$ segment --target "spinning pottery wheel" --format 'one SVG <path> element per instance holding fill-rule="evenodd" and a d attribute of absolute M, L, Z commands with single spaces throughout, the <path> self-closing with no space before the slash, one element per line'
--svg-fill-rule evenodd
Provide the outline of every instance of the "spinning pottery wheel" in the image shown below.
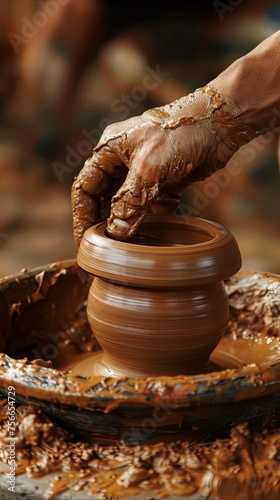
<path fill-rule="evenodd" d="M 3 396 L 1 441 L 7 443 L 6 397 L 13 387 L 18 404 L 17 415 L 17 453 L 18 481 L 29 498 L 85 498 L 89 498 L 188 499 L 214 498 L 225 499 L 278 499 L 280 470 L 279 459 L 280 348 L 279 341 L 280 277 L 272 274 L 243 272 L 227 280 L 225 285 L 230 305 L 230 318 L 225 334 L 211 355 L 208 370 L 199 374 L 144 377 L 75 374 L 74 364 L 103 353 L 90 329 L 86 313 L 86 304 L 92 277 L 80 268 L 75 261 L 65 261 L 1 280 L 0 285 L 1 334 L 0 385 Z M 7 464 L 7 453 L 2 445 L 1 461 Z M 2 482 L 1 487 L 8 499 L 7 485 Z"/>

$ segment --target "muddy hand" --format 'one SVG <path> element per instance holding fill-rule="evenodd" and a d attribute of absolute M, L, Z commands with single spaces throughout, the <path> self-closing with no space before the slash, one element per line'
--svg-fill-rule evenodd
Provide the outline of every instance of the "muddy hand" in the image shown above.
<path fill-rule="evenodd" d="M 133 236 L 148 210 L 155 212 L 173 212 L 178 207 L 179 199 L 178 194 L 159 190 L 160 177 L 159 150 L 162 146 L 161 130 L 149 120 L 143 117 L 136 117 L 123 122 L 112 125 L 105 130 L 98 145 L 93 152 L 92 157 L 88 159 L 73 184 L 72 193 L 73 220 L 75 241 L 78 246 L 86 229 L 98 221 L 108 219 L 108 230 L 113 236 L 121 238 Z M 150 153 L 146 159 L 146 151 L 148 147 Z M 151 148 L 155 148 L 154 154 Z"/>
<path fill-rule="evenodd" d="M 84 231 L 96 222 L 108 218 L 107 230 L 110 235 L 118 239 L 127 239 L 134 235 L 145 216 L 148 210 L 158 212 L 164 209 L 170 212 L 178 207 L 178 194 L 191 182 L 204 179 L 218 169 L 224 166 L 239 146 L 236 130 L 240 130 L 242 123 L 234 106 L 211 87 L 205 87 L 164 107 L 151 109 L 142 115 L 107 127 L 92 154 L 75 180 L 72 189 L 72 199 L 75 242 L 79 245 Z M 109 211 L 110 200 L 112 196 L 110 213 Z"/>

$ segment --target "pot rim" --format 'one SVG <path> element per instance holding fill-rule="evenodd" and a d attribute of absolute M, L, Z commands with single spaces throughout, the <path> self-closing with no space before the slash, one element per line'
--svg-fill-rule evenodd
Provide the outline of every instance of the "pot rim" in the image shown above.
<path fill-rule="evenodd" d="M 236 240 L 229 230 L 218 223 L 195 217 L 176 215 L 151 215 L 147 216 L 141 226 L 142 230 L 147 226 L 153 224 L 166 224 L 182 230 L 182 232 L 191 230 L 208 236 L 207 241 L 177 246 L 168 245 L 160 246 L 153 246 L 115 240 L 106 235 L 107 222 L 101 222 L 90 228 L 85 232 L 78 252 L 77 262 L 82 268 L 94 275 L 105 279 L 123 284 L 157 288 L 166 287 L 170 288 L 204 284 L 222 281 L 238 272 L 241 266 L 241 256 Z"/>

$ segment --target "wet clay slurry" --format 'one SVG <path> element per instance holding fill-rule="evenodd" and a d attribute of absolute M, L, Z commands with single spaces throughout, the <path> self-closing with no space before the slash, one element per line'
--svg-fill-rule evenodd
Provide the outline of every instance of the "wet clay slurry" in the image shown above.
<path fill-rule="evenodd" d="M 128 446 L 124 443 L 112 443 L 107 446 L 76 441 L 69 432 L 56 424 L 44 413 L 31 406 L 19 406 L 17 410 L 16 430 L 19 437 L 17 445 L 17 466 L 19 475 L 28 469 L 29 479 L 54 472 L 44 498 L 50 500 L 56 500 L 58 494 L 70 488 L 81 492 L 81 498 L 90 498 L 112 500 L 132 498 L 142 500 L 180 498 L 184 500 L 202 499 L 233 500 L 241 499 L 260 500 L 264 499 L 279 500 L 279 462 L 277 456 L 280 449 L 280 434 L 270 434 L 266 432 L 252 433 L 246 424 L 233 428 L 230 436 L 206 446 L 202 443 L 192 443 L 185 440 L 155 443 L 151 445 Z M 0 458 L 6 447 L 5 438 L 9 440 L 8 416 L 4 411 L 0 418 L 2 426 Z M 63 498 L 73 499 L 71 494 Z"/>
<path fill-rule="evenodd" d="M 88 367 L 91 374 L 118 376 L 149 376 L 190 374 L 207 372 L 211 354 L 223 336 L 228 320 L 228 300 L 223 281 L 237 272 L 241 264 L 240 254 L 236 241 L 229 231 L 217 224 L 196 218 L 176 216 L 151 215 L 145 220 L 140 233 L 128 242 L 115 241 L 106 235 L 106 223 L 100 223 L 86 231 L 80 246 L 78 256 L 79 265 L 95 276 L 88 296 L 88 318 L 93 332 L 104 352 L 97 358 L 92 358 L 93 367 Z M 83 361 L 83 376 L 87 364 L 91 363 L 90 358 L 87 362 Z"/>

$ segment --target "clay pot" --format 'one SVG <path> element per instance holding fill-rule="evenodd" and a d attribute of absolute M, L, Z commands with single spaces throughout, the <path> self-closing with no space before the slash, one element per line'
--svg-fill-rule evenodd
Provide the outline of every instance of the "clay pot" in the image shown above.
<path fill-rule="evenodd" d="M 177 375 L 207 372 L 210 356 L 222 337 L 228 322 L 228 300 L 223 281 L 237 272 L 241 266 L 241 258 L 237 243 L 232 234 L 221 225 L 198 218 L 177 216 L 151 215 L 146 218 L 138 235 L 128 242 L 115 241 L 106 235 L 106 223 L 100 223 L 85 231 L 78 253 L 78 265 L 95 276 L 88 297 L 88 317 L 92 330 L 104 351 L 96 366 L 95 374 L 138 376 Z"/>

